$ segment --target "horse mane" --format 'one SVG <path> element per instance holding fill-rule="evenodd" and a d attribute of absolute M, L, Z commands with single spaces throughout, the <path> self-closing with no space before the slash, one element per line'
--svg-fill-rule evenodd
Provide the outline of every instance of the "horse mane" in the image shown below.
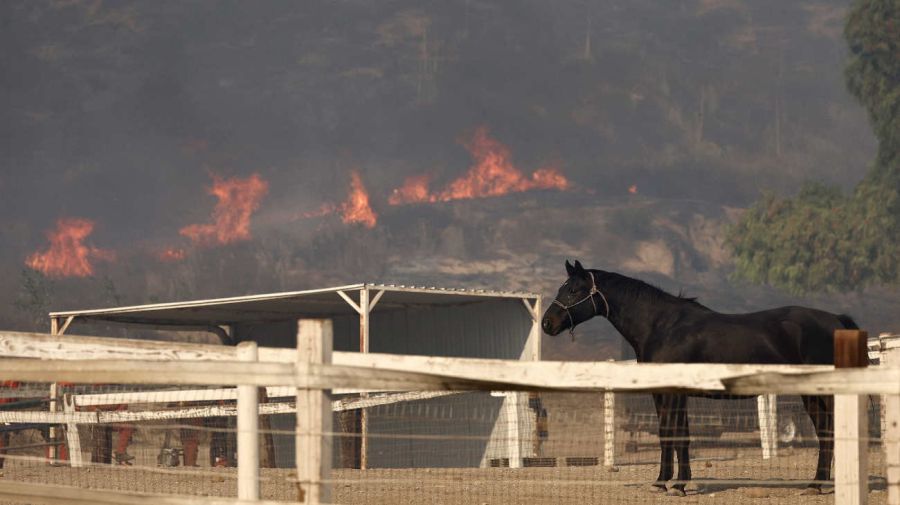
<path fill-rule="evenodd" d="M 691 297 L 685 296 L 683 289 L 679 290 L 678 294 L 674 295 L 666 291 L 659 287 L 639 279 L 633 278 L 620 274 L 609 272 L 606 275 L 613 275 L 616 282 L 616 288 L 625 294 L 639 298 L 643 298 L 648 299 L 652 302 L 658 301 L 663 302 L 677 301 L 703 308 L 708 308 L 697 301 L 697 297 Z"/>

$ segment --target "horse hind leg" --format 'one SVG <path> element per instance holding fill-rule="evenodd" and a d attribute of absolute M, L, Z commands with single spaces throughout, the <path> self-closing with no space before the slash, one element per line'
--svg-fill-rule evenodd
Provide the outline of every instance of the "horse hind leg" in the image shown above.
<path fill-rule="evenodd" d="M 831 480 L 831 466 L 833 457 L 834 435 L 833 396 L 802 396 L 803 403 L 814 425 L 819 443 L 819 451 L 816 471 L 813 482 L 808 486 L 808 492 L 812 494 L 821 493 L 822 484 Z"/>
<path fill-rule="evenodd" d="M 687 397 L 680 395 L 675 397 L 673 404 L 673 412 L 675 417 L 674 426 L 674 439 L 673 444 L 678 460 L 678 473 L 676 481 L 671 487 L 669 494 L 676 496 L 685 496 L 685 485 L 691 480 L 691 472 L 689 451 L 690 439 L 687 405 Z"/>
<path fill-rule="evenodd" d="M 658 417 L 659 427 L 658 431 L 660 447 L 660 467 L 659 474 L 656 480 L 652 485 L 655 490 L 661 491 L 665 491 L 667 482 L 673 477 L 674 471 L 674 446 L 673 441 L 675 433 L 675 418 L 673 408 L 673 402 L 674 396 L 666 394 L 654 394 L 653 398 Z"/>

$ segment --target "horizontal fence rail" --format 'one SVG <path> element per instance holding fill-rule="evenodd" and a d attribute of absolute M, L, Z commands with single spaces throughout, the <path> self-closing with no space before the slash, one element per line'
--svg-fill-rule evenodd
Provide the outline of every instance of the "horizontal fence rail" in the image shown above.
<path fill-rule="evenodd" d="M 824 395 L 884 395 L 892 399 L 900 395 L 900 366 L 837 369 L 820 365 L 647 364 L 612 362 L 525 362 L 508 360 L 330 352 L 330 325 L 319 324 L 315 338 L 329 341 L 327 348 L 312 347 L 321 359 L 301 359 L 297 349 L 258 348 L 257 361 L 242 361 L 237 347 L 70 336 L 62 337 L 29 333 L 0 332 L 0 380 L 155 385 L 218 386 L 213 389 L 178 390 L 180 401 L 238 400 L 236 405 L 183 406 L 163 411 L 0 411 L 0 422 L 70 425 L 200 417 L 238 416 L 242 406 L 236 389 L 221 386 L 248 386 L 264 388 L 270 398 L 296 397 L 296 405 L 320 405 L 321 389 L 336 392 L 377 392 L 381 394 L 341 399 L 323 405 L 323 419 L 335 411 L 359 409 L 403 401 L 437 397 L 467 391 L 665 392 L 707 392 L 743 395 L 803 394 Z M 74 495 L 58 495 L 49 487 L 0 482 L 0 495 L 35 503 L 248 503 L 252 501 L 204 498 L 188 499 L 82 490 Z M 136 391 L 123 395 L 91 394 L 71 396 L 75 406 L 98 406 L 125 403 L 161 403 L 173 400 L 168 391 Z M 310 417 L 308 409 L 302 409 L 297 430 L 297 448 L 317 445 L 316 437 L 328 430 L 315 426 L 315 415 Z M 252 415 L 297 412 L 288 402 L 253 405 Z M 896 428 L 900 410 L 891 406 L 888 424 Z M 309 473 L 315 465 L 298 457 L 298 467 Z M 897 474 L 888 468 L 888 486 L 897 486 Z M 321 485 L 321 479 L 298 477 L 299 482 Z M 856 402 L 857 409 L 865 408 L 864 402 Z"/>
<path fill-rule="evenodd" d="M 134 384 L 222 385 L 223 382 L 259 386 L 288 386 L 309 389 L 347 388 L 361 390 L 394 391 L 475 391 L 516 390 L 527 391 L 712 392 L 744 395 L 775 394 L 900 394 L 900 368 L 845 369 L 837 370 L 827 366 L 795 365 L 661 364 L 623 364 L 604 362 L 528 362 L 388 355 L 365 354 L 352 365 L 257 363 L 229 361 L 191 363 L 188 368 L 179 362 L 162 362 L 136 359 L 120 360 L 39 360 L 0 358 L 0 369 L 5 380 L 44 382 L 56 381 Z"/>

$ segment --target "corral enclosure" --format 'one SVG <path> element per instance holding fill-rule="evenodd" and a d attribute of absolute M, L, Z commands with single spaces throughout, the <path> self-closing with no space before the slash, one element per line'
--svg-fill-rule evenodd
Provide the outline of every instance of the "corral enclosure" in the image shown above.
<path fill-rule="evenodd" d="M 615 394 L 617 407 L 609 408 L 608 395 L 595 389 L 602 384 L 616 391 L 636 380 L 643 365 L 579 363 L 571 373 L 560 368 L 560 383 L 542 371 L 557 367 L 552 361 L 511 368 L 505 380 L 524 380 L 528 383 L 563 384 L 569 389 L 592 388 L 593 392 L 546 392 L 528 396 L 529 407 L 538 407 L 546 416 L 537 428 L 550 433 L 537 448 L 541 457 L 522 458 L 523 468 L 505 468 L 511 461 L 496 461 L 496 467 L 463 466 L 450 468 L 421 467 L 352 469 L 341 467 L 329 428 L 312 434 L 330 448 L 322 453 L 334 456 L 327 480 L 334 503 L 508 503 L 661 502 L 672 498 L 650 494 L 646 487 L 656 474 L 656 437 L 640 429 L 627 429 L 635 409 L 643 411 L 641 395 Z M 175 386 L 187 379 L 168 378 L 163 370 L 174 370 L 171 363 L 158 363 L 159 372 L 147 377 L 148 367 L 135 367 L 135 373 L 156 385 L 100 386 L 82 381 L 68 385 L 70 404 L 81 407 L 67 412 L 69 425 L 84 421 L 79 433 L 84 454 L 105 429 L 137 428 L 128 449 L 136 458 L 131 466 L 92 464 L 49 466 L 43 463 L 40 451 L 30 451 L 30 457 L 8 456 L 0 491 L 8 492 L 18 482 L 189 495 L 234 496 L 238 479 L 234 468 L 216 468 L 210 462 L 198 461 L 198 467 L 172 467 L 158 461 L 167 433 L 186 429 L 200 431 L 199 442 L 204 453 L 216 437 L 236 431 L 221 424 L 192 424 L 190 420 L 234 417 L 233 400 L 214 384 L 241 384 L 242 378 L 217 374 L 202 381 L 205 386 Z M 751 400 L 721 401 L 710 409 L 711 400 L 692 400 L 694 478 L 686 501 L 714 503 L 751 503 L 761 498 L 776 502 L 831 503 L 835 495 L 797 496 L 810 477 L 816 451 L 806 436 L 777 444 L 777 454 L 765 455 L 753 423 L 734 423 L 755 413 Z M 221 369 L 234 371 L 233 360 L 240 357 L 241 348 L 138 342 L 119 340 L 3 334 L 0 348 L 26 358 L 63 352 L 73 359 L 111 355 L 206 360 L 182 363 L 192 368 L 216 371 L 215 360 L 225 360 Z M 444 452 L 463 452 L 467 438 L 446 430 L 446 426 L 488 421 L 467 409 L 429 408 L 423 399 L 410 402 L 384 401 L 392 395 L 371 395 L 367 398 L 332 400 L 329 411 L 342 411 L 367 401 L 372 417 L 395 417 L 410 425 L 431 427 L 432 435 L 374 433 L 371 437 L 410 441 L 430 438 L 441 441 Z M 334 364 L 385 363 L 388 369 L 405 362 L 401 369 L 414 370 L 431 363 L 439 375 L 455 365 L 458 374 L 489 378 L 500 375 L 489 368 L 502 362 L 391 356 L 335 352 Z M 886 497 L 884 448 L 877 429 L 861 439 L 869 460 L 865 473 L 871 503 L 883 503 Z M 294 469 L 264 468 L 258 480 L 263 498 L 291 501 L 298 499 Z M 292 387 L 284 387 L 286 379 L 271 375 L 266 392 L 277 401 L 259 406 L 262 419 L 272 412 L 292 410 Z M 272 374 L 266 362 L 286 363 L 299 357 L 295 350 L 259 349 L 260 373 Z M 485 393 L 457 393 L 451 389 L 471 387 L 440 379 L 447 391 L 419 392 L 459 399 L 471 394 L 498 395 L 474 383 L 470 386 Z M 35 430 L 23 430 L 13 438 L 11 446 L 21 448 L 41 441 Z M 616 440 L 611 466 L 600 455 L 611 432 Z M 162 405 L 169 418 L 134 421 Z M 780 416 L 805 423 L 804 413 L 787 409 Z M 34 383 L 20 385 L 19 396 L 48 386 Z M 618 366 L 617 371 L 591 380 L 592 370 Z M 155 401 L 131 401 L 151 389 L 157 391 Z M 84 373 L 97 378 L 109 364 L 98 360 L 96 369 Z M 257 442 L 263 447 L 266 435 L 280 432 L 261 428 Z M 532 370 L 548 379 L 527 381 Z M 894 391 L 889 382 L 872 391 Z M 96 407 L 127 404 L 127 410 Z M 208 410 L 193 414 L 190 408 L 205 405 Z M 28 412 L 0 413 L 0 420 L 9 421 L 8 415 Z M 666 384 L 652 375 L 642 380 Z M 879 376 L 896 382 L 896 373 Z M 374 373 L 372 385 L 383 384 Z M 75 451 L 71 436 L 67 445 Z"/>
<path fill-rule="evenodd" d="M 433 356 L 539 360 L 540 333 L 535 314 L 540 314 L 540 298 L 537 294 L 368 284 L 359 284 L 324 289 L 139 306 L 51 313 L 51 318 L 61 322 L 58 327 L 93 328 L 99 324 L 136 325 L 157 329 L 198 330 L 214 331 L 226 345 L 250 340 L 266 347 L 295 349 L 298 319 L 327 318 L 334 322 L 334 350 Z M 455 467 L 488 466 L 490 461 L 509 457 L 507 444 L 518 443 L 519 458 L 533 456 L 536 441 L 535 414 L 521 393 L 493 396 L 487 393 L 473 393 L 462 396 L 441 397 L 364 411 L 351 410 L 336 414 L 335 423 L 348 436 L 335 439 L 341 466 L 366 468 Z M 274 434 L 274 456 L 278 467 L 293 467 L 294 436 Z M 411 423 L 411 412 L 450 413 L 464 422 Z M 291 433 L 296 422 L 293 414 L 274 414 L 268 420 L 271 430 Z M 508 425 L 514 417 L 516 426 Z"/>
<path fill-rule="evenodd" d="M 329 411 L 333 428 L 314 434 L 327 448 L 331 497 L 334 503 L 513 503 L 656 502 L 668 499 L 646 490 L 658 470 L 658 441 L 653 410 L 647 394 L 576 392 L 574 382 L 559 392 L 505 392 L 502 386 L 471 392 L 365 388 L 332 388 Z M 234 385 L 242 383 L 227 375 L 199 386 L 162 377 L 145 384 L 95 384 L 103 379 L 65 383 L 24 383 L 0 397 L 39 400 L 41 406 L 0 406 L 0 422 L 13 423 L 3 470 L 4 481 L 187 495 L 236 496 L 238 476 L 234 468 L 237 406 Z M 135 324 L 174 329 L 208 329 L 231 341 L 265 341 L 257 356 L 262 370 L 268 362 L 291 363 L 301 357 L 296 349 L 297 309 L 288 298 L 309 296 L 310 314 L 333 320 L 334 364 L 358 366 L 392 361 L 392 355 L 372 355 L 369 362 L 358 349 L 373 351 L 380 334 L 389 339 L 393 330 L 420 356 L 460 350 L 443 347 L 455 337 L 482 339 L 462 346 L 470 353 L 504 350 L 516 360 L 537 358 L 534 300 L 515 294 L 448 293 L 443 290 L 401 291 L 389 304 L 391 291 L 361 285 L 331 290 L 278 295 L 262 304 L 256 297 L 52 314 L 57 334 L 73 329 L 74 321 Z M 776 402 L 778 418 L 770 427 L 760 416 L 756 398 L 724 401 L 695 399 L 689 401 L 694 478 L 687 501 L 749 503 L 761 498 L 777 502 L 830 503 L 835 495 L 797 496 L 815 470 L 816 448 L 807 417 L 795 398 L 785 395 Z M 60 336 L 50 337 L 0 335 L 2 353 L 22 357 L 194 359 L 241 360 L 241 348 Z M 262 462 L 258 483 L 262 498 L 290 501 L 298 499 L 294 456 L 296 387 L 273 385 L 260 390 L 258 445 Z M 881 504 L 886 498 L 886 467 L 881 437 L 879 399 L 870 402 L 867 476 L 870 501 Z M 52 425 L 69 454 L 58 454 L 61 466 L 46 466 L 41 429 Z M 61 424 L 26 427 L 30 414 L 46 410 L 47 391 L 55 389 Z M 455 361 L 421 358 L 417 370 L 441 374 Z M 113 454 L 122 442 L 133 459 L 128 466 L 119 466 Z M 385 313 L 382 320 L 356 309 L 374 304 Z M 185 446 L 193 442 L 196 467 L 187 466 Z M 435 296 L 440 300 L 432 305 L 415 301 Z M 496 361 L 498 378 L 505 362 Z"/>

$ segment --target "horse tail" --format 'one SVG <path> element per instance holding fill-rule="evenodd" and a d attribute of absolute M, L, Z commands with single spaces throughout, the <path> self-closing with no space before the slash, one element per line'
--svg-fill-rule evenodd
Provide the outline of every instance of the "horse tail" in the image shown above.
<path fill-rule="evenodd" d="M 840 314 L 836 316 L 845 329 L 860 329 L 856 323 L 852 317 L 846 314 Z"/>

